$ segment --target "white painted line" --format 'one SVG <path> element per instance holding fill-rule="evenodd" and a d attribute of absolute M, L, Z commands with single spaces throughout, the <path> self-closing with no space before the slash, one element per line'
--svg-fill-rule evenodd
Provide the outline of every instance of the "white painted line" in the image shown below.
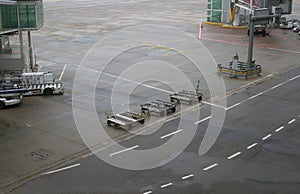
<path fill-rule="evenodd" d="M 297 119 L 293 119 L 287 123 L 289 124 L 289 125 L 294 123 L 296 120 Z"/>
<path fill-rule="evenodd" d="M 215 104 L 208 102 L 204 101 L 200 101 L 204 104 L 208 104 L 206 105 L 214 106 L 220 108 L 225 109 L 227 108 L 216 104 Z"/>
<path fill-rule="evenodd" d="M 268 134 L 268 135 L 262 138 L 263 141 L 264 139 L 264 141 L 271 137 L 272 135 L 273 134 Z"/>
<path fill-rule="evenodd" d="M 163 188 L 161 189 L 169 187 L 173 185 L 173 183 L 166 183 L 168 184 L 161 185 L 160 188 Z"/>
<path fill-rule="evenodd" d="M 194 123 L 196 125 L 203 122 L 212 118 L 212 116 L 209 116 L 201 120 Z"/>
<path fill-rule="evenodd" d="M 152 194 L 152 191 L 147 191 L 142 194 Z"/>
<path fill-rule="evenodd" d="M 300 77 L 300 75 L 297 76 L 288 80 L 277 85 L 272 87 L 273 88 L 268 89 L 263 92 L 261 92 L 251 97 L 236 104 L 225 109 L 225 110 L 229 110 L 246 102 L 259 96 L 274 89 L 276 89 L 276 88 L 281 86 L 287 83 Z"/>
<path fill-rule="evenodd" d="M 275 132 L 279 132 L 285 128 L 286 127 L 282 126 L 281 127 L 275 130 Z"/>
<path fill-rule="evenodd" d="M 249 98 L 249 99 L 253 99 L 263 94 L 265 92 L 261 92 L 257 94 Z"/>
<path fill-rule="evenodd" d="M 218 166 L 218 164 L 216 163 L 214 164 L 209 166 L 203 169 L 203 171 L 207 171 L 213 168 Z"/>
<path fill-rule="evenodd" d="M 123 153 L 137 148 L 140 146 L 138 145 L 131 147 L 117 152 L 110 154 L 110 158 L 111 157 L 115 155 Z"/>
<path fill-rule="evenodd" d="M 234 158 L 241 154 L 241 152 L 238 152 L 226 158 L 229 160 L 233 159 Z"/>
<path fill-rule="evenodd" d="M 63 69 L 59 78 L 59 80 L 60 82 L 62 78 L 66 69 L 67 65 L 68 64 L 65 64 Z"/>
<path fill-rule="evenodd" d="M 161 91 L 169 94 L 173 94 L 175 92 L 170 91 L 160 88 L 145 84 L 144 82 L 139 82 L 125 78 L 120 77 L 122 76 L 118 76 L 111 74 L 107 73 L 98 71 L 95 72 L 99 72 L 103 74 L 111 77 L 116 78 L 120 80 L 126 81 L 132 83 L 138 84 L 145 87 L 159 91 Z M 85 68 L 89 70 L 91 69 Z M 82 68 L 84 68 L 83 66 Z"/>
<path fill-rule="evenodd" d="M 237 106 L 239 106 L 242 102 L 238 103 L 237 103 L 225 109 L 228 110 L 229 110 Z"/>
<path fill-rule="evenodd" d="M 271 90 L 272 88 L 272 90 L 277 88 L 278 87 L 282 86 L 284 83 L 281 83 L 277 85 L 272 87 Z"/>
<path fill-rule="evenodd" d="M 291 81 L 292 81 L 300 77 L 300 75 L 294 77 L 290 79 L 288 80 Z"/>
<path fill-rule="evenodd" d="M 145 87 L 157 90 L 158 91 L 164 92 L 169 94 L 173 94 L 175 92 L 171 91 L 170 91 L 160 88 L 145 84 L 143 83 L 145 82 L 139 82 L 125 78 L 123 78 L 120 76 L 115 75 L 103 72 L 89 68 L 79 65 L 73 65 L 76 67 L 87 70 L 93 72 L 102 74 L 108 76 L 115 78 L 119 80 L 127 81 L 128 82 L 138 84 Z"/>
<path fill-rule="evenodd" d="M 184 176 L 180 179 L 184 180 L 194 177 L 194 174 L 189 174 L 191 175 Z"/>
<path fill-rule="evenodd" d="M 169 134 L 162 136 L 161 139 L 167 138 L 168 137 L 174 135 L 183 131 L 181 128 L 180 130 L 178 130 Z"/>
<path fill-rule="evenodd" d="M 248 150 L 253 148 L 258 145 L 258 143 L 254 143 L 250 145 L 247 147 Z"/>
<path fill-rule="evenodd" d="M 78 166 L 80 166 L 79 162 L 78 164 L 73 165 L 59 169 L 47 172 L 42 175 L 47 175 L 51 174 L 65 170 L 77 167 Z"/>

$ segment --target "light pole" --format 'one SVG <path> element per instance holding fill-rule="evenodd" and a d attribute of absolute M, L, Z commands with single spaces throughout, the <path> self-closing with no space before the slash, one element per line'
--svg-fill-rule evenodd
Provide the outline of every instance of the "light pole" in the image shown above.
<path fill-rule="evenodd" d="M 251 0 L 250 3 L 250 8 L 249 25 L 249 40 L 248 51 L 248 55 L 247 68 L 250 69 L 252 65 L 253 50 L 254 38 L 254 22 L 252 17 L 253 11 L 253 0 Z"/>
<path fill-rule="evenodd" d="M 26 73 L 27 71 L 27 67 L 26 69 L 25 62 L 24 49 L 23 36 L 21 27 L 20 16 L 20 12 L 19 5 L 18 1 L 16 2 L 17 16 L 18 30 L 20 43 L 20 47 L 21 63 L 24 71 L 24 68 Z"/>

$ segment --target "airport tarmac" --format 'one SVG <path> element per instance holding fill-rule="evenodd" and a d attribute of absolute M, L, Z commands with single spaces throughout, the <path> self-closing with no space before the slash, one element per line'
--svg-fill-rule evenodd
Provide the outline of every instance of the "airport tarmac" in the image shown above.
<path fill-rule="evenodd" d="M 76 94 L 81 99 L 86 99 L 75 105 L 76 109 L 84 111 L 94 97 L 97 115 L 107 134 L 111 137 L 120 141 L 130 136 L 127 131 L 114 129 L 105 126 L 106 117 L 112 114 L 111 100 L 112 90 L 118 80 L 123 87 L 117 90 L 115 104 L 117 108 L 126 109 L 127 88 L 137 85 L 131 93 L 129 107 L 137 112 L 141 103 L 158 98 L 168 100 L 169 96 L 168 92 L 174 90 L 167 85 L 150 79 L 144 83 L 137 83 L 129 77 L 120 81 L 120 77 L 134 64 L 139 64 L 146 61 L 158 65 L 157 61 L 163 61 L 167 64 L 171 64 L 182 72 L 194 86 L 200 80 L 200 89 L 204 94 L 204 104 L 210 102 L 210 96 L 208 86 L 205 80 L 205 72 L 200 72 L 186 56 L 197 58 L 197 51 L 192 44 L 188 45 L 186 41 L 201 43 L 200 49 L 206 50 L 202 55 L 212 55 L 205 60 L 214 62 L 210 64 L 216 71 L 208 76 L 218 75 L 216 68 L 218 63 L 227 64 L 235 53 L 239 54 L 241 60 L 246 61 L 248 37 L 246 29 L 229 29 L 216 26 L 204 25 L 202 39 L 198 39 L 198 23 L 205 20 L 206 8 L 205 1 L 188 0 L 183 3 L 179 1 L 121 0 L 113 1 L 97 0 L 67 2 L 58 0 L 46 0 L 44 4 L 45 12 L 45 26 L 39 31 L 32 33 L 37 60 L 41 71 L 52 71 L 64 82 L 65 94 L 56 96 L 42 96 L 26 97 L 20 106 L 1 110 L 0 121 L 0 151 L 1 155 L 0 164 L 0 191 L 7 191 L 40 176 L 50 169 L 54 169 L 90 153 L 78 132 L 73 113 L 74 108 L 72 95 Z M 232 79 L 224 76 L 227 95 L 235 93 L 248 87 L 256 85 L 290 70 L 299 67 L 300 37 L 291 31 L 274 29 L 270 35 L 265 37 L 255 36 L 254 58 L 263 68 L 262 76 L 258 78 L 253 77 L 246 80 L 242 78 Z M 74 80 L 82 61 L 89 51 L 97 42 L 119 30 L 142 25 L 147 25 L 136 29 L 140 31 L 129 30 L 122 33 L 115 33 L 108 43 L 99 45 L 97 52 L 104 51 L 98 56 L 112 55 L 116 48 L 130 47 L 130 49 L 118 54 L 103 71 L 97 66 L 86 66 L 85 82 L 81 82 L 74 88 Z M 174 85 L 179 88 L 183 86 L 179 77 L 174 77 L 171 72 L 160 75 L 160 69 L 144 72 L 139 68 L 137 79 L 143 76 L 149 78 L 163 75 L 170 85 Z M 143 42 L 140 37 L 145 37 L 149 40 L 160 40 L 149 46 L 147 41 Z M 172 44 L 174 48 L 163 45 L 168 43 L 162 40 L 173 39 Z M 299 15 L 300 11 L 299 4 L 296 3 L 295 15 Z M 97 75 L 101 75 L 95 86 L 91 84 Z M 102 60 L 94 56 L 97 62 Z M 98 142 L 100 148 L 104 142 Z M 163 31 L 161 25 L 167 26 Z"/>

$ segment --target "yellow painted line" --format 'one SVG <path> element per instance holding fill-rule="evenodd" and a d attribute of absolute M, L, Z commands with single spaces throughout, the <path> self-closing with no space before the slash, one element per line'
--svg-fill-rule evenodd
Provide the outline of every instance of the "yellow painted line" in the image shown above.
<path fill-rule="evenodd" d="M 236 29 L 245 29 L 248 27 L 246 26 L 233 26 L 228 24 L 224 24 L 221 26 L 225 28 Z"/>
<path fill-rule="evenodd" d="M 226 28 L 235 29 L 245 29 L 248 27 L 246 26 L 233 26 L 229 24 L 227 24 L 216 22 L 209 22 L 205 21 L 207 22 L 202 22 L 205 24 L 219 26 Z"/>
<path fill-rule="evenodd" d="M 221 26 L 225 25 L 223 23 L 213 22 L 202 22 L 205 24 L 212 25 Z"/>

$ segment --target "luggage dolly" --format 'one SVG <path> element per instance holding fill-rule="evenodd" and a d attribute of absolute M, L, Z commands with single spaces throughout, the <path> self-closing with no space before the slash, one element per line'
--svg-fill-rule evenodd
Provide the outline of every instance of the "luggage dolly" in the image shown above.
<path fill-rule="evenodd" d="M 148 111 L 151 115 L 151 113 L 155 113 L 158 114 L 163 117 L 164 115 L 165 117 L 168 113 L 172 113 L 176 112 L 176 104 L 172 104 L 172 103 L 159 100 L 155 100 L 141 105 L 141 110 L 144 111 Z"/>
<path fill-rule="evenodd" d="M 126 130 L 131 130 L 133 126 L 137 124 L 137 123 L 144 124 L 146 120 L 148 120 L 150 116 L 149 112 L 145 111 L 143 111 L 140 113 L 135 113 L 127 111 L 125 112 L 107 117 L 107 125 L 113 127 L 118 128 L 122 128 Z"/>

